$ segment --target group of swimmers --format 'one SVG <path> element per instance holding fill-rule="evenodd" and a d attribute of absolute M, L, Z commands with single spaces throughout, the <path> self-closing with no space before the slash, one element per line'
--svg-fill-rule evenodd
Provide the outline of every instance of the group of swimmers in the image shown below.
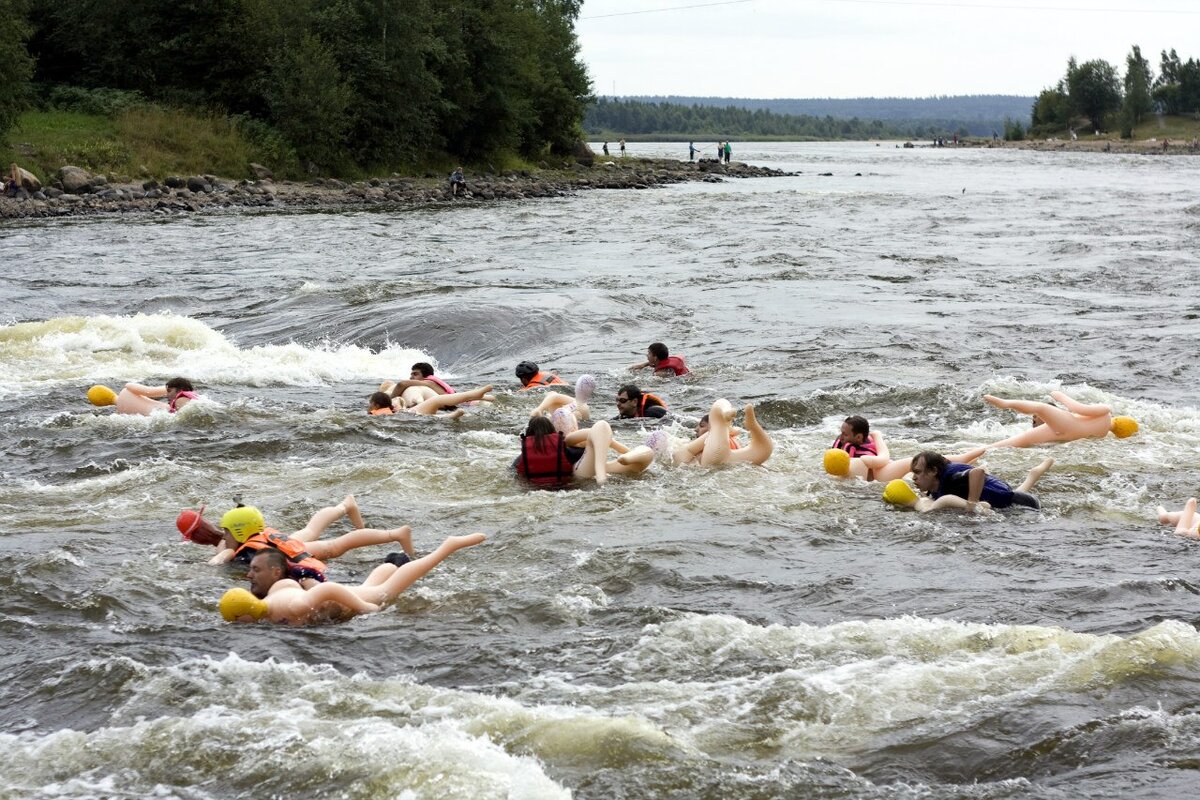
<path fill-rule="evenodd" d="M 1013 507 L 1040 508 L 1040 501 L 1031 491 L 1055 460 L 1047 458 L 1034 467 L 1016 488 L 972 463 L 988 450 L 1005 447 L 1021 447 L 1091 438 L 1102 438 L 1111 432 L 1118 438 L 1126 438 L 1138 432 L 1138 423 L 1128 416 L 1113 416 L 1108 405 L 1080 403 L 1059 390 L 1050 396 L 1064 407 L 1036 401 L 1004 399 L 984 394 L 984 401 L 995 407 L 1014 410 L 1032 417 L 1032 427 L 1005 439 L 952 456 L 945 456 L 934 451 L 923 451 L 910 458 L 893 460 L 882 436 L 871 431 L 865 417 L 853 416 L 845 419 L 839 436 L 824 456 L 824 467 L 828 473 L 838 477 L 885 481 L 884 500 L 891 504 L 924 512 L 948 508 L 985 511 Z M 913 490 L 904 479 L 908 474 L 922 495 Z"/>
<path fill-rule="evenodd" d="M 484 541 L 483 533 L 449 537 L 431 553 L 417 559 L 410 528 L 367 529 L 352 495 L 317 513 L 304 528 L 287 535 L 268 527 L 258 509 L 240 505 L 227 512 L 216 527 L 203 518 L 203 511 L 182 511 L 176 523 L 184 538 L 219 548 L 210 562 L 246 564 L 251 588 L 229 590 L 219 603 L 226 620 L 244 622 L 263 619 L 290 624 L 337 621 L 379 609 L 455 551 Z M 586 479 L 602 484 L 611 475 L 640 475 L 657 459 L 668 464 L 710 466 L 735 463 L 764 464 L 773 453 L 773 441 L 758 423 L 753 405 L 745 406 L 743 428 L 734 427 L 735 411 L 728 399 L 717 399 L 699 423 L 694 439 L 678 439 L 665 429 L 654 430 L 642 445 L 630 446 L 616 440 L 608 420 L 592 421 L 589 404 L 598 386 L 594 376 L 582 375 L 568 394 L 568 381 L 525 360 L 515 367 L 521 391 L 542 390 L 540 402 L 532 411 L 512 466 L 517 474 L 535 488 L 561 488 Z M 1113 435 L 1123 439 L 1138 432 L 1133 418 L 1113 415 L 1110 406 L 1080 403 L 1062 392 L 1050 393 L 1058 404 L 983 396 L 990 405 L 1032 416 L 1033 427 L 999 441 L 949 456 L 928 449 L 909 457 L 894 460 L 884 437 L 861 416 L 848 416 L 823 460 L 826 472 L 835 477 L 886 483 L 882 498 L 890 504 L 923 512 L 945 509 L 980 511 L 1013 507 L 1041 508 L 1034 487 L 1055 461 L 1046 457 L 1015 488 L 973 463 L 991 448 L 1024 447 Z M 493 401 L 492 385 L 457 392 L 429 363 L 414 363 L 407 379 L 384 382 L 368 400 L 368 412 L 374 416 L 404 413 L 460 417 L 464 406 Z M 114 405 L 119 413 L 148 414 L 161 409 L 173 413 L 197 396 L 190 381 L 176 377 L 161 387 L 128 383 L 119 394 L 94 386 L 88 396 L 96 405 Z M 357 547 L 387 544 L 400 545 L 361 585 L 350 586 L 327 581 L 324 562 Z M 629 383 L 616 391 L 617 419 L 660 419 L 668 413 L 666 401 Z M 689 374 L 685 360 L 656 342 L 647 349 L 646 359 L 628 367 L 635 371 L 651 368 L 659 378 Z M 1192 536 L 1200 520 L 1194 497 L 1177 513 L 1158 508 L 1158 520 Z M 334 539 L 319 540 L 331 523 L 345 516 L 355 528 Z"/>

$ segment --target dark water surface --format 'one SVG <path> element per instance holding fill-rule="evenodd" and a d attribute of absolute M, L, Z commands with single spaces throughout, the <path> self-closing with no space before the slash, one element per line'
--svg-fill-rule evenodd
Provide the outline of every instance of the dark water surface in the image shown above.
<path fill-rule="evenodd" d="M 1177 509 L 1198 490 L 1200 411 L 1196 408 L 1200 159 L 839 145 L 739 145 L 735 157 L 803 172 L 795 177 L 582 194 L 568 199 L 407 211 L 82 219 L 0 225 L 0 425 L 0 549 L 0 798 L 563 798 L 850 798 L 1173 797 L 1200 787 L 1200 654 L 1197 543 L 1156 522 L 1156 505 Z M 237 574 L 203 565 L 210 551 L 179 540 L 172 523 L 180 508 L 207 503 L 213 519 L 241 496 L 286 531 L 353 491 L 372 526 L 412 525 L 421 550 L 450 533 L 484 530 L 490 541 L 453 557 L 384 612 L 335 627 L 301 630 L 223 624 L 215 603 Z M 687 356 L 695 374 L 681 381 L 641 380 L 670 403 L 680 435 L 718 397 L 755 405 L 778 446 L 766 467 L 703 471 L 656 464 L 647 475 L 566 493 L 526 493 L 507 469 L 533 401 L 513 393 L 512 366 L 527 357 L 570 378 L 589 371 L 601 381 L 592 411 L 606 418 L 625 370 L 656 339 Z M 879 484 L 839 484 L 823 474 L 820 457 L 847 413 L 864 413 L 903 457 L 927 445 L 950 451 L 1006 437 L 1028 423 L 982 403 L 982 393 L 1041 399 L 1056 388 L 1139 419 L 1139 435 L 988 454 L 989 470 L 1015 483 L 1046 454 L 1058 461 L 1039 487 L 1045 510 L 979 516 L 902 514 L 881 503 Z M 460 422 L 364 416 L 365 394 L 428 358 L 459 387 L 495 382 L 500 400 Z M 162 380 L 180 373 L 199 383 L 205 397 L 175 417 L 123 418 L 90 409 L 82 395 L 89 384 Z M 361 580 L 381 555 L 362 549 L 331 564 L 334 580 Z M 682 154 L 680 145 L 636 145 L 635 153 Z M 617 437 L 640 444 L 642 426 L 619 423 Z"/>

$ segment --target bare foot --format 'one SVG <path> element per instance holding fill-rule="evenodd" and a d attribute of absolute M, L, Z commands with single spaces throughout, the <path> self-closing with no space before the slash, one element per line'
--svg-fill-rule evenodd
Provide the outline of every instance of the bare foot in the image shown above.
<path fill-rule="evenodd" d="M 1158 521 L 1162 524 L 1166 525 L 1171 524 L 1175 524 L 1177 520 L 1173 519 L 1173 515 L 1160 505 L 1156 510 Z"/>
<path fill-rule="evenodd" d="M 466 414 L 465 410 L 461 409 L 456 409 L 456 410 L 447 414 L 446 417 L 451 420 L 457 420 L 462 418 Z"/>
<path fill-rule="evenodd" d="M 997 397 L 989 394 L 985 394 L 983 397 L 984 401 L 995 407 L 1002 408 L 1011 408 L 1011 402 Z"/>
<path fill-rule="evenodd" d="M 453 551 L 476 545 L 484 541 L 487 537 L 482 533 L 474 533 L 465 535 L 447 537 L 442 546 L 448 546 Z"/>
<path fill-rule="evenodd" d="M 341 504 L 354 529 L 356 530 L 366 528 L 366 525 L 362 517 L 355 498 L 352 494 L 348 494 L 344 499 Z"/>
<path fill-rule="evenodd" d="M 1043 462 L 1031 469 L 1027 477 L 1018 488 L 1021 491 L 1028 492 L 1032 490 L 1048 469 L 1052 467 L 1055 462 L 1053 458 L 1046 458 Z"/>
<path fill-rule="evenodd" d="M 406 525 L 388 532 L 392 535 L 392 541 L 399 543 L 406 554 L 411 558 L 415 558 L 416 556 L 412 543 L 412 532 L 410 526 Z"/>

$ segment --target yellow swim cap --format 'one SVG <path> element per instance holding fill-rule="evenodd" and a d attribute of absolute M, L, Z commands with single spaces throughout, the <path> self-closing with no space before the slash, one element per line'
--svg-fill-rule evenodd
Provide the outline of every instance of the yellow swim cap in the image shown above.
<path fill-rule="evenodd" d="M 244 616 L 249 616 L 258 621 L 267 614 L 268 607 L 266 602 L 255 597 L 251 592 L 241 588 L 231 588 L 222 597 L 219 604 L 220 612 L 226 621 L 233 622 Z"/>
<path fill-rule="evenodd" d="M 906 506 L 915 502 L 918 498 L 916 494 L 903 479 L 894 479 L 886 485 L 883 495 L 883 499 L 890 504 Z"/>
<path fill-rule="evenodd" d="M 850 475 L 850 455 L 845 451 L 840 449 L 832 448 L 825 451 L 823 462 L 825 471 L 831 475 L 842 477 Z"/>
<path fill-rule="evenodd" d="M 249 506 L 239 506 L 225 513 L 220 521 L 220 527 L 226 529 L 238 542 L 243 543 L 253 535 L 262 532 L 265 527 L 265 521 L 262 514 L 257 508 Z"/>
<path fill-rule="evenodd" d="M 1118 416 L 1113 418 L 1110 429 L 1119 438 L 1126 438 L 1137 433 L 1139 429 L 1139 425 L 1133 418 L 1125 416 Z"/>
<path fill-rule="evenodd" d="M 95 406 L 100 407 L 109 406 L 115 404 L 117 394 L 111 389 L 102 385 L 94 385 L 88 390 L 87 395 L 88 400 Z"/>

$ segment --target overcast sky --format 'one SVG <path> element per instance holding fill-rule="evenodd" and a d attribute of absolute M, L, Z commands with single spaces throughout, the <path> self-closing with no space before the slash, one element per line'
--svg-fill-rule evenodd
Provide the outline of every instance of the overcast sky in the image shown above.
<path fill-rule="evenodd" d="M 715 96 L 766 98 L 807 97 L 917 96 L 975 94 L 1035 95 L 1058 81 L 1071 54 L 1080 60 L 1103 59 L 1117 66 L 1123 76 L 1129 48 L 1137 43 L 1157 75 L 1160 51 L 1174 47 L 1182 59 L 1200 56 L 1200 2 L 1196 0 L 1049 0 L 1043 4 L 1028 0 L 948 0 L 944 2 L 900 0 L 584 0 L 577 31 L 596 94 Z"/>

